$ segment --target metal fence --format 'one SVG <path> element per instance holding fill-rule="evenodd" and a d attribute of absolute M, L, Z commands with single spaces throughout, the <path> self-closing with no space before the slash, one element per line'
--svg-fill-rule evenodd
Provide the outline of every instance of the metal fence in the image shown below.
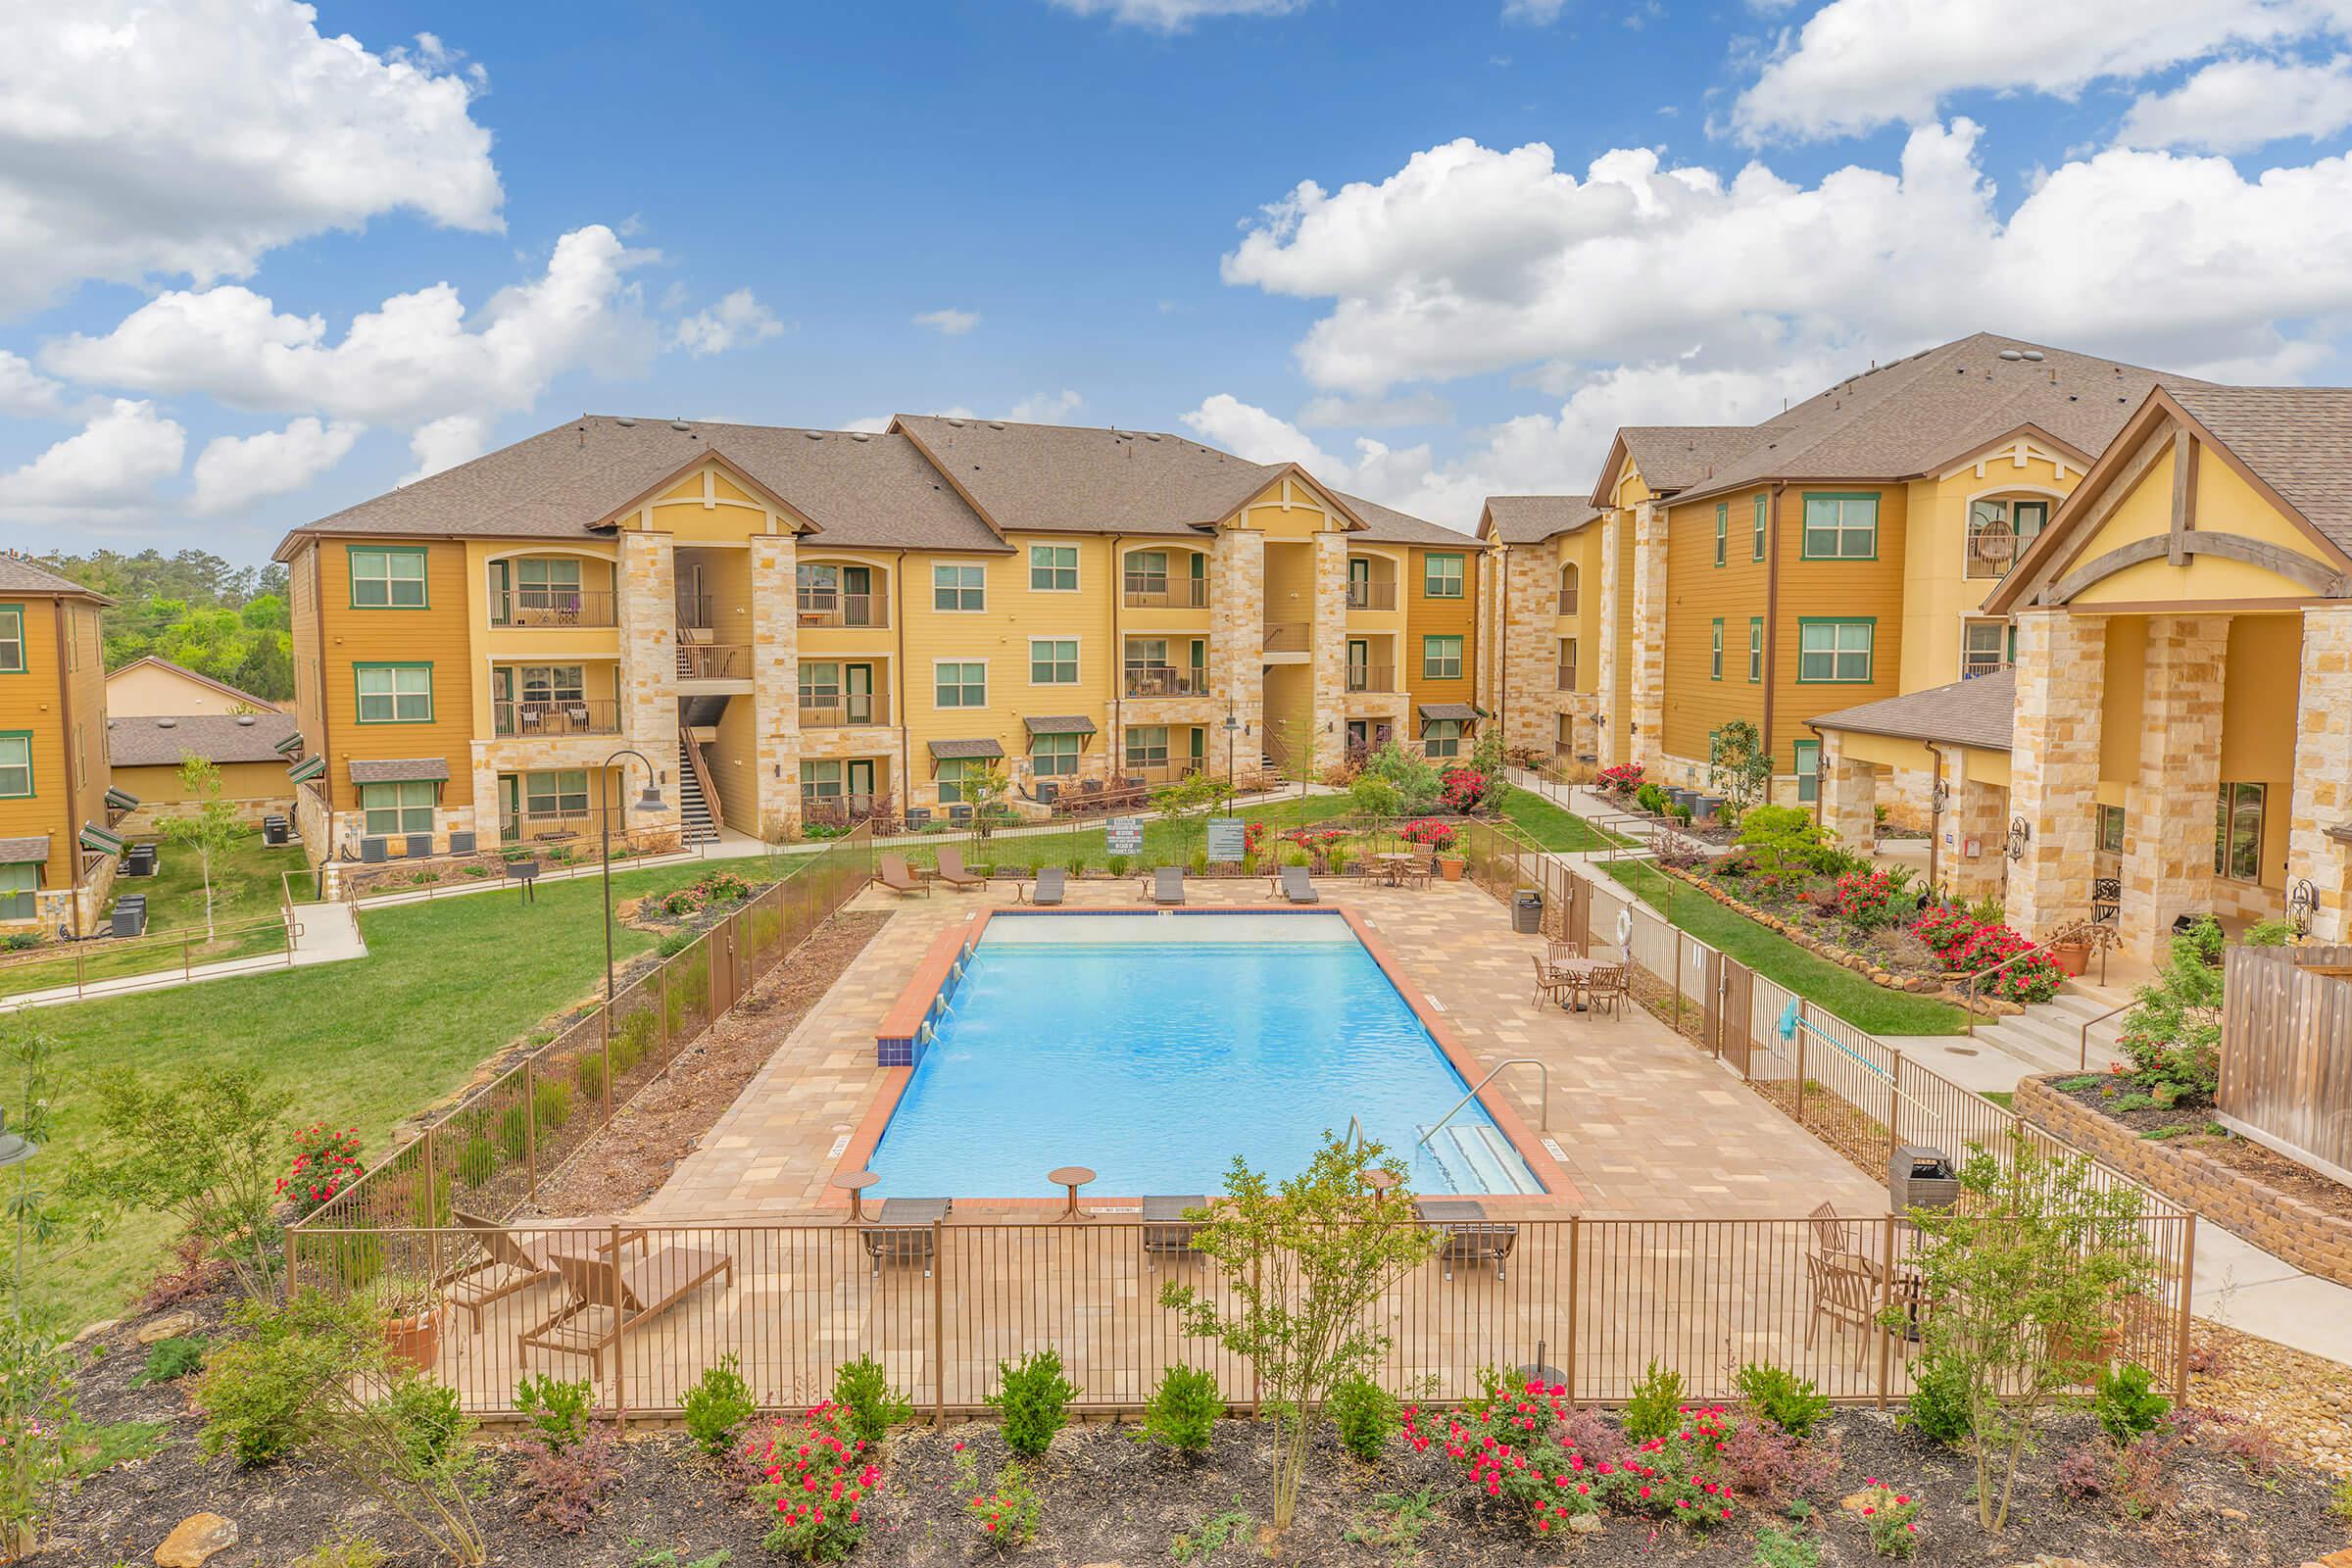
<path fill-rule="evenodd" d="M 2231 947 L 2227 953 L 2218 1110 L 2226 1124 L 2274 1150 L 2324 1166 L 2339 1180 L 2352 1181 L 2352 946 L 2285 948 Z"/>

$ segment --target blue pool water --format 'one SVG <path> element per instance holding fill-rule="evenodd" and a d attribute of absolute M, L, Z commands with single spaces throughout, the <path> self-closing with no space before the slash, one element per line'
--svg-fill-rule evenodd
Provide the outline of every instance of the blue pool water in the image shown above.
<path fill-rule="evenodd" d="M 1202 915 L 999 915 L 989 925 L 871 1159 L 879 1196 L 1057 1197 L 1046 1172 L 1072 1163 L 1098 1171 L 1090 1191 L 1106 1196 L 1215 1193 L 1235 1153 L 1278 1179 L 1304 1167 L 1326 1129 L 1345 1131 L 1352 1114 L 1372 1139 L 1408 1155 L 1417 1192 L 1498 1191 L 1491 1166 L 1415 1148 L 1416 1142 L 1468 1089 L 1367 951 L 1338 914 Z M 1447 1127 L 1491 1146 L 1500 1140 L 1483 1106 L 1473 1101 Z"/>

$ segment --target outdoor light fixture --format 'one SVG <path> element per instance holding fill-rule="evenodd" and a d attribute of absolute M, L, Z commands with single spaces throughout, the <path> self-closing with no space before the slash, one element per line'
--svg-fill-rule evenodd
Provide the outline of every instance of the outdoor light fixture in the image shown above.
<path fill-rule="evenodd" d="M 2285 913 L 2286 919 L 2298 937 L 2308 937 L 2312 932 L 2319 902 L 2318 888 L 2309 878 L 2298 880 L 2288 893 Z"/>
<path fill-rule="evenodd" d="M 2011 861 L 2022 861 L 2026 855 L 2031 832 L 2028 820 L 2021 815 L 2013 818 L 2007 833 L 2006 856 Z"/>
<path fill-rule="evenodd" d="M 1949 795 L 1949 787 L 1946 781 L 1939 778 L 1933 785 L 1931 800 L 1932 814 L 1938 816 L 1944 814 L 1948 807 Z"/>
<path fill-rule="evenodd" d="M 613 767 L 632 757 L 646 768 L 648 781 L 637 803 L 640 811 L 659 813 L 666 808 L 657 787 L 659 774 L 648 758 L 633 749 L 621 748 L 607 758 L 598 772 L 602 843 L 602 879 L 607 956 L 607 991 L 606 1004 L 608 1015 L 615 993 L 611 857 L 611 827 L 610 775 Z"/>
<path fill-rule="evenodd" d="M 16 1134 L 6 1131 L 6 1111 L 0 1107 L 0 1168 L 18 1165 L 31 1158 L 39 1152 L 39 1146 Z"/>

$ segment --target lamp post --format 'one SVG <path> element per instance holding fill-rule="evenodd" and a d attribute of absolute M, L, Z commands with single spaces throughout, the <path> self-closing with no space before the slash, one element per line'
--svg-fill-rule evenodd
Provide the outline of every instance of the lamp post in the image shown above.
<path fill-rule="evenodd" d="M 6 1130 L 6 1112 L 0 1108 L 0 1168 L 21 1165 L 39 1152 L 39 1145 Z M 22 1314 L 23 1264 L 25 1247 L 25 1210 L 27 1206 L 20 1191 L 17 1211 L 13 1302 L 16 1310 Z"/>
<path fill-rule="evenodd" d="M 641 811 L 658 812 L 665 808 L 655 782 L 656 772 L 650 760 L 634 749 L 622 748 L 608 757 L 599 771 L 599 795 L 602 842 L 602 878 L 607 964 L 607 1017 L 614 998 L 613 914 L 612 894 L 610 775 L 614 766 L 630 757 L 636 759 L 647 770 L 648 782 L 637 804 Z"/>
<path fill-rule="evenodd" d="M 1229 800 L 1238 795 L 1238 779 L 1235 755 L 1236 741 L 1240 726 L 1235 710 L 1233 699 L 1229 693 L 1227 713 L 1223 726 L 1228 745 L 1228 788 Z"/>

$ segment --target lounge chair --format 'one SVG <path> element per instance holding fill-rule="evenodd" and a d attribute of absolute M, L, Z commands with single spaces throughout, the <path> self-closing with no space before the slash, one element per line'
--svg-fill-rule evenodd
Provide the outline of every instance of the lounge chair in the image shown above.
<path fill-rule="evenodd" d="M 603 1351 L 616 1346 L 624 1327 L 632 1328 L 661 1315 L 713 1277 L 732 1285 L 733 1257 L 694 1248 L 666 1247 L 637 1261 L 624 1263 L 558 1250 L 549 1252 L 570 1299 L 552 1316 L 517 1337 L 517 1365 L 527 1364 L 526 1350 L 535 1347 L 555 1352 L 590 1357 L 593 1375 L 601 1377 Z"/>
<path fill-rule="evenodd" d="M 1200 1228 L 1201 1221 L 1187 1218 L 1187 1212 L 1206 1209 L 1208 1200 L 1204 1195 L 1148 1197 L 1143 1198 L 1141 1244 L 1148 1269 L 1153 1267 L 1156 1255 L 1165 1253 L 1180 1257 L 1191 1250 L 1194 1237 Z"/>
<path fill-rule="evenodd" d="M 942 845 L 936 853 L 937 874 L 939 880 L 957 888 L 986 888 L 989 879 L 972 874 L 964 865 L 959 848 L 953 845 Z"/>
<path fill-rule="evenodd" d="M 483 1251 L 483 1258 L 461 1269 L 449 1282 L 449 1302 L 467 1311 L 472 1332 L 479 1334 L 485 1312 L 498 1300 L 557 1278 L 559 1271 L 553 1257 L 553 1239 L 524 1240 L 497 1222 L 453 1206 L 451 1214 L 456 1224 L 470 1233 Z M 622 1247 L 645 1247 L 646 1233 L 640 1228 L 624 1228 L 621 1233 Z M 611 1250 L 609 1239 L 598 1250 Z"/>
<path fill-rule="evenodd" d="M 1155 869 L 1145 885 L 1152 903 L 1158 906 L 1181 906 L 1186 903 L 1185 874 L 1182 868 L 1177 866 L 1162 866 Z"/>
<path fill-rule="evenodd" d="M 1285 865 L 1280 867 L 1277 880 L 1278 890 L 1287 902 L 1294 905 L 1311 905 L 1319 903 L 1319 895 L 1312 886 L 1307 866 Z"/>
<path fill-rule="evenodd" d="M 928 894 L 930 885 L 911 874 L 904 856 L 886 855 L 879 858 L 876 879 L 879 884 L 892 891 L 902 894 Z"/>
<path fill-rule="evenodd" d="M 872 1261 L 872 1275 L 878 1279 L 884 1262 L 921 1263 L 925 1277 L 931 1276 L 934 1260 L 934 1226 L 952 1210 L 952 1199 L 894 1198 L 885 1200 L 875 1220 L 861 1228 L 860 1239 Z"/>
<path fill-rule="evenodd" d="M 1498 1282 L 1507 1278 L 1505 1262 L 1516 1245 L 1517 1225 L 1487 1220 L 1482 1202 L 1471 1199 L 1419 1199 L 1415 1200 L 1416 1214 L 1422 1221 L 1438 1229 L 1441 1239 L 1438 1254 L 1446 1280 L 1451 1280 L 1454 1263 L 1492 1262 Z"/>
<path fill-rule="evenodd" d="M 1065 900 L 1065 869 L 1057 866 L 1042 866 L 1037 869 L 1032 887 L 1028 895 L 1028 902 L 1037 906 L 1059 906 Z"/>

